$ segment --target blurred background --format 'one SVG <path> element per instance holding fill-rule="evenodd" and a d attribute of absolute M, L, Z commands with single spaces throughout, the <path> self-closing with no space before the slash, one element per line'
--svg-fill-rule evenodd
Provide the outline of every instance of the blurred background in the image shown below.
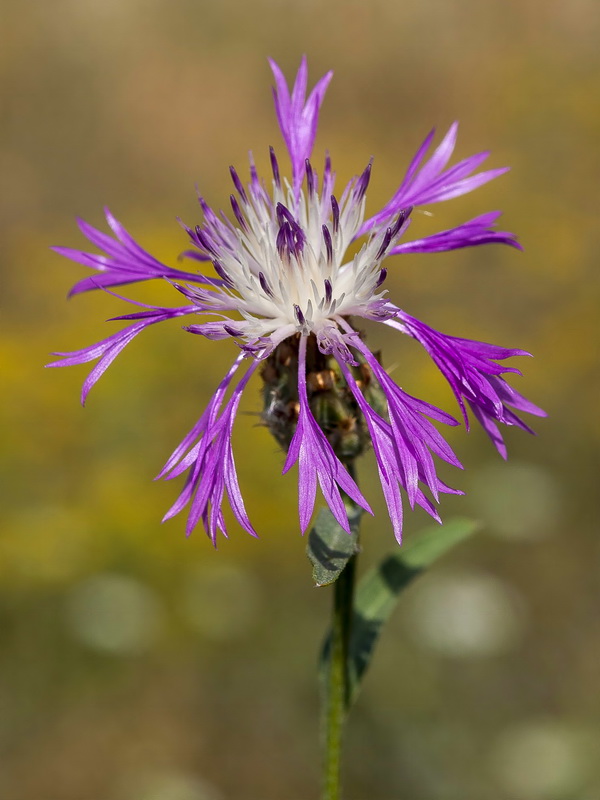
<path fill-rule="evenodd" d="M 84 411 L 77 400 L 86 369 L 42 370 L 50 351 L 80 349 L 117 329 L 103 320 L 129 310 L 115 298 L 97 292 L 66 301 L 67 290 L 88 271 L 50 252 L 50 244 L 84 247 L 75 216 L 102 227 L 106 204 L 148 250 L 172 265 L 187 242 L 175 218 L 199 222 L 194 183 L 217 208 L 229 204 L 228 164 L 245 171 L 250 148 L 264 173 L 270 143 L 285 158 L 272 107 L 267 56 L 275 57 L 291 79 L 306 52 L 312 83 L 330 67 L 335 71 L 321 117 L 314 161 L 329 147 L 342 185 L 376 155 L 368 209 L 375 210 L 389 197 L 426 132 L 461 120 L 457 159 L 489 147 L 491 167 L 512 165 L 511 173 L 465 197 L 430 208 L 436 218 L 417 220 L 420 234 L 442 229 L 494 208 L 504 209 L 503 228 L 519 233 L 525 253 L 495 246 L 397 259 L 388 281 L 393 300 L 438 330 L 532 351 L 514 385 L 550 413 L 535 423 L 537 438 L 508 429 L 509 463 L 503 463 L 481 431 L 453 430 L 449 437 L 467 470 L 446 477 L 467 495 L 443 498 L 442 515 L 480 518 L 484 529 L 413 586 L 390 623 L 349 726 L 345 778 L 347 800 L 597 800 L 600 796 L 598 759 L 600 618 L 597 492 L 598 462 L 598 183 L 600 14 L 594 0 L 523 0 L 394 2 L 133 0 L 2 0 L 0 168 L 2 413 L 0 575 L 0 796 L 9 800 L 302 800 L 317 796 L 319 780 L 315 657 L 329 611 L 330 591 L 314 589 L 297 524 L 295 474 L 281 478 L 282 455 L 253 415 L 260 410 L 259 381 L 252 384 L 234 434 L 241 484 L 260 539 L 256 542 L 235 526 L 216 552 L 200 529 L 186 541 L 183 518 L 159 524 L 180 487 L 152 480 L 175 445 L 196 419 L 233 358 L 234 346 L 184 335 L 178 322 L 149 329 L 129 347 L 92 392 Z M 372 330 L 368 339 L 407 390 L 454 412 L 453 400 L 431 362 L 407 337 Z M 395 547 L 370 458 L 363 460 L 359 477 L 377 516 L 364 524 L 364 567 Z M 173 300 L 163 288 L 125 289 L 132 298 Z M 424 513 L 407 514 L 407 539 L 428 523 Z"/>

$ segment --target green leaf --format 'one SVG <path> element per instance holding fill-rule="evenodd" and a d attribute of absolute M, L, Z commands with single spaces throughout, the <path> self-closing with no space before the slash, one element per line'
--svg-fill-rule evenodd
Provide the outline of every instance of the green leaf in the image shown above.
<path fill-rule="evenodd" d="M 351 706 L 358 695 L 362 680 L 371 660 L 382 629 L 395 607 L 401 592 L 420 574 L 448 551 L 474 533 L 479 527 L 478 523 L 464 519 L 455 519 L 441 526 L 428 528 L 396 553 L 385 558 L 380 565 L 369 572 L 359 582 L 355 597 L 348 654 L 348 676 L 347 709 Z M 330 654 L 330 634 L 326 640 L 322 654 L 321 668 L 327 671 Z"/>
<path fill-rule="evenodd" d="M 315 524 L 309 533 L 307 547 L 307 555 L 313 565 L 313 578 L 318 588 L 332 583 L 336 580 L 350 558 L 359 551 L 358 541 L 360 521 L 362 509 L 348 499 L 346 505 L 351 532 L 349 535 L 337 522 L 328 508 L 321 509 L 317 517 Z"/>

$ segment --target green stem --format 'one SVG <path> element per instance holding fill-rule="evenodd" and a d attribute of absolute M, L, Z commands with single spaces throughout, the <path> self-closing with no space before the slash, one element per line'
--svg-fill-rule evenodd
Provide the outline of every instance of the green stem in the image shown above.
<path fill-rule="evenodd" d="M 341 800 L 341 763 L 343 728 L 345 721 L 349 690 L 348 671 L 348 652 L 352 620 L 354 587 L 357 555 L 350 559 L 334 584 L 333 610 L 330 659 L 326 690 L 326 705 L 324 719 L 325 746 L 323 800 Z"/>

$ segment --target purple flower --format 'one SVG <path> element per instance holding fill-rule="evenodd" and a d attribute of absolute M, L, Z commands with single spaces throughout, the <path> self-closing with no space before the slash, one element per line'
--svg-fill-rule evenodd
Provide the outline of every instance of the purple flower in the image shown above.
<path fill-rule="evenodd" d="M 458 197 L 505 173 L 506 168 L 477 172 L 488 153 L 476 154 L 448 168 L 456 140 L 456 122 L 427 160 L 434 133 L 429 134 L 417 152 L 395 194 L 377 214 L 365 218 L 366 194 L 372 170 L 372 162 L 337 195 L 329 155 L 320 176 L 310 161 L 320 109 L 332 73 L 326 73 L 307 96 L 307 63 L 303 58 L 291 93 L 279 67 L 273 62 L 275 110 L 291 163 L 291 180 L 284 178 L 274 151 L 271 147 L 272 182 L 261 180 L 252 161 L 247 184 L 230 168 L 234 191 L 230 198 L 232 216 L 216 213 L 200 198 L 204 222 L 194 227 L 183 226 L 192 245 L 182 256 L 210 265 L 216 277 L 166 266 L 145 251 L 109 212 L 105 212 L 112 237 L 80 220 L 81 230 L 101 254 L 55 247 L 61 254 L 97 271 L 74 286 L 71 294 L 154 279 L 167 279 L 185 299 L 185 305 L 166 308 L 152 307 L 115 295 L 143 309 L 117 318 L 130 322 L 123 330 L 90 347 L 64 354 L 49 367 L 97 361 L 83 385 L 82 400 L 120 351 L 147 326 L 176 317 L 192 317 L 185 330 L 212 339 L 233 339 L 241 350 L 203 414 L 171 456 L 158 477 L 170 479 L 187 472 L 183 490 L 165 519 L 188 507 L 188 534 L 200 520 L 214 544 L 220 531 L 227 536 L 223 513 L 225 493 L 237 522 L 254 536 L 238 483 L 230 436 L 243 390 L 259 365 L 264 379 L 268 368 L 288 387 L 285 403 L 279 388 L 271 393 L 269 414 L 282 426 L 281 440 L 287 450 L 284 472 L 298 464 L 300 524 L 306 530 L 314 507 L 317 482 L 337 522 L 350 530 L 342 492 L 367 511 L 371 511 L 348 469 L 349 463 L 363 449 L 361 436 L 372 444 L 383 491 L 396 537 L 400 542 L 402 527 L 402 493 L 439 520 L 435 507 L 441 493 L 457 493 L 436 476 L 435 457 L 458 467 L 462 466 L 432 421 L 456 426 L 459 422 L 438 408 L 405 393 L 389 376 L 358 333 L 354 318 L 378 320 L 418 340 L 452 387 L 468 427 L 465 400 L 502 455 L 507 455 L 497 423 L 529 429 L 514 410 L 543 416 L 543 412 L 512 389 L 500 374 L 519 371 L 495 362 L 527 353 L 441 334 L 393 305 L 386 296 L 387 257 L 410 252 L 440 252 L 493 242 L 519 247 L 514 234 L 494 229 L 499 212 L 489 212 L 451 228 L 414 241 L 405 239 L 413 208 Z M 330 416 L 316 411 L 320 391 L 346 410 L 344 446 Z M 357 239 L 362 242 L 351 258 L 345 254 Z M 250 365 L 238 380 L 241 365 Z"/>

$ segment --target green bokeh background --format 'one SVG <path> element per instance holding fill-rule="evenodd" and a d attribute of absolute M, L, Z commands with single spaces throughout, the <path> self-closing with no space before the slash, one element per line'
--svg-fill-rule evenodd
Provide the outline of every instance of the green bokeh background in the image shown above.
<path fill-rule="evenodd" d="M 78 215 L 100 226 L 106 204 L 154 254 L 172 264 L 186 243 L 175 217 L 199 222 L 194 182 L 217 208 L 227 206 L 229 163 L 243 168 L 250 148 L 264 170 L 269 143 L 283 151 L 272 108 L 267 55 L 276 58 L 290 77 L 306 52 L 312 80 L 334 68 L 315 152 L 329 148 L 342 184 L 376 155 L 368 207 L 375 210 L 390 196 L 418 144 L 434 123 L 442 133 L 455 118 L 461 120 L 457 158 L 491 148 L 491 166 L 512 165 L 510 174 L 466 197 L 432 208 L 435 220 L 419 219 L 417 231 L 440 230 L 493 208 L 503 208 L 505 228 L 519 232 L 525 253 L 499 247 L 396 259 L 389 276 L 390 294 L 400 305 L 440 330 L 532 351 L 514 385 L 550 412 L 534 437 L 508 430 L 510 461 L 504 465 L 480 431 L 452 431 L 449 438 L 467 469 L 449 479 L 468 495 L 443 498 L 442 514 L 482 518 L 485 532 L 451 556 L 411 590 L 385 636 L 349 728 L 345 780 L 348 800 L 592 800 L 600 796 L 600 773 L 595 755 L 600 717 L 598 618 L 598 337 L 599 11 L 593 0 L 342 2 L 143 0 L 2 0 L 0 160 L 2 416 L 0 572 L 0 796 L 9 800 L 303 800 L 317 795 L 315 652 L 328 616 L 329 592 L 313 588 L 296 517 L 295 475 L 281 476 L 282 456 L 253 414 L 259 410 L 259 382 L 249 390 L 235 433 L 240 482 L 261 538 L 256 542 L 234 526 L 216 553 L 200 529 L 186 541 L 183 519 L 158 523 L 179 487 L 151 480 L 205 404 L 236 352 L 234 346 L 182 334 L 178 322 L 150 329 L 131 345 L 93 391 L 84 411 L 77 400 L 85 369 L 42 370 L 50 351 L 80 348 L 116 330 L 103 320 L 122 312 L 120 301 L 97 292 L 65 302 L 66 291 L 86 271 L 48 251 L 51 244 L 83 246 L 73 218 Z M 403 337 L 369 329 L 369 340 L 407 390 L 451 410 L 452 398 L 427 357 Z M 359 476 L 377 515 L 364 525 L 365 564 L 394 547 L 371 460 L 366 458 Z M 168 290 L 140 287 L 129 296 L 172 302 Z M 407 519 L 407 537 L 427 522 L 423 513 Z"/>

